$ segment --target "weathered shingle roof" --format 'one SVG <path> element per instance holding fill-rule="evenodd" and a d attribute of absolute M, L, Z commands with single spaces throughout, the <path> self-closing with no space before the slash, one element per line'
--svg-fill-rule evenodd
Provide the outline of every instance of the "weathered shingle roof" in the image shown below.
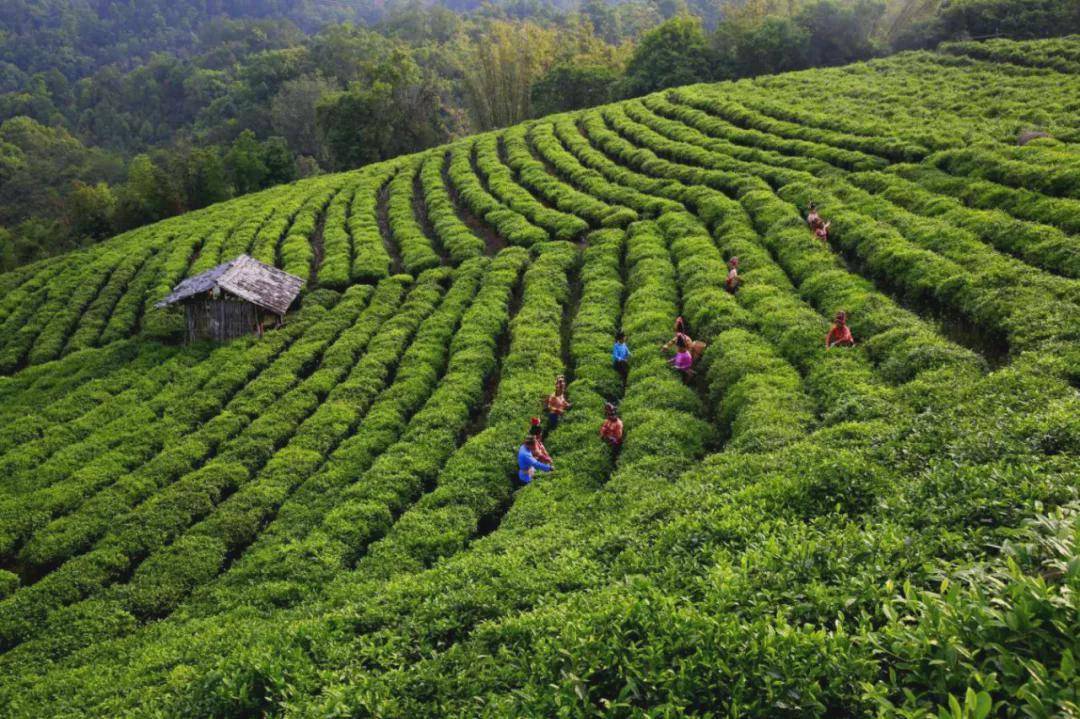
<path fill-rule="evenodd" d="M 284 315 L 303 287 L 304 280 L 244 254 L 231 261 L 184 280 L 175 287 L 173 292 L 154 306 L 164 307 L 213 289 L 219 288 L 269 311 Z"/>

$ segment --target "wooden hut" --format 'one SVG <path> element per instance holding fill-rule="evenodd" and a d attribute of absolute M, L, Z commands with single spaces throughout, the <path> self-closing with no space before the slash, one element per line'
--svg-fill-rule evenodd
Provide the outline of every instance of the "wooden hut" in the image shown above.
<path fill-rule="evenodd" d="M 154 306 L 161 308 L 180 303 L 185 309 L 188 341 L 207 340 L 223 341 L 260 331 L 267 317 L 276 317 L 279 324 L 305 283 L 302 279 L 259 261 L 245 254 L 195 276 L 186 279 L 176 286 L 171 294 Z"/>

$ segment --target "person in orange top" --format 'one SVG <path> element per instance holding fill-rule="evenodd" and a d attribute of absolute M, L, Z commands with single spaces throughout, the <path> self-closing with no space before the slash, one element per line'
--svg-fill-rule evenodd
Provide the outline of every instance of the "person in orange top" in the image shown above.
<path fill-rule="evenodd" d="M 556 380 L 554 392 L 546 398 L 545 402 L 548 420 L 548 431 L 552 430 L 556 428 L 563 414 L 572 406 L 567 400 L 565 395 L 566 387 L 566 381 L 564 376 L 559 375 Z"/>
<path fill-rule="evenodd" d="M 535 441 L 531 449 L 534 458 L 540 462 L 548 465 L 552 464 L 552 460 L 542 442 L 542 430 L 540 418 L 532 418 L 529 433 Z"/>
<path fill-rule="evenodd" d="M 834 346 L 854 346 L 855 344 L 851 331 L 846 322 L 847 318 L 845 311 L 839 311 L 835 318 L 835 322 L 830 329 L 826 339 L 826 348 L 827 350 Z"/>
<path fill-rule="evenodd" d="M 725 283 L 726 290 L 731 294 L 735 294 L 738 289 L 741 282 L 738 274 L 739 258 L 735 256 L 728 261 L 729 271 Z"/>
<path fill-rule="evenodd" d="M 600 438 L 613 447 L 617 447 L 621 445 L 623 437 L 623 424 L 621 419 L 617 415 L 615 406 L 611 403 L 605 403 L 605 410 L 606 419 L 602 424 L 600 430 Z"/>

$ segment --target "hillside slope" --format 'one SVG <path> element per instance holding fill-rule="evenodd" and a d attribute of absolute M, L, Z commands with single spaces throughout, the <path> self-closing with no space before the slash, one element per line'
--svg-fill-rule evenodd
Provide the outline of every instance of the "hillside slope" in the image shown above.
<path fill-rule="evenodd" d="M 677 90 L 522 125 L 366 168 L 280 187 L 130 233 L 93 248 L 0 275 L 0 691 L 3 716 L 865 716 L 1050 716 L 1076 713 L 1080 511 L 1080 77 L 1071 71 L 1080 38 L 902 55 L 872 63 Z M 180 317 L 152 307 L 179 280 L 245 252 L 310 280 L 284 328 L 223 346 L 179 346 Z M 573 408 L 546 442 L 557 471 L 520 490 L 511 485 L 514 450 L 557 374 L 566 374 Z M 678 314 L 709 347 L 691 385 L 680 382 L 659 350 Z M 605 400 L 619 403 L 627 440 L 616 454 L 596 436 Z M 825 351 L 829 320 L 846 309 L 858 345 Z M 634 357 L 625 383 L 610 365 L 612 335 L 625 328 Z M 831 223 L 827 245 L 813 237 L 802 216 L 811 201 Z M 740 257 L 741 291 L 725 293 L 726 260 Z M 1033 129 L 1048 135 L 1019 146 L 1018 136 Z"/>

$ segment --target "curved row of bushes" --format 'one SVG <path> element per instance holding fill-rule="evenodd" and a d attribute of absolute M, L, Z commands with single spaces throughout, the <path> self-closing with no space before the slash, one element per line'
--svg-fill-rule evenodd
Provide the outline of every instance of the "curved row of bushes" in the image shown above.
<path fill-rule="evenodd" d="M 981 146 L 954 149 L 936 153 L 927 159 L 927 163 L 954 175 L 979 178 L 1016 188 L 1026 189 L 1050 195 L 1080 200 L 1080 165 L 1070 153 L 1062 152 L 1056 157 L 1045 157 L 1050 147 L 1041 148 L 1037 146 L 1025 148 L 1023 160 L 1010 158 L 990 147 Z M 1040 161 L 1032 163 L 1037 157 Z"/>
<path fill-rule="evenodd" d="M 443 169 L 447 161 L 447 153 L 443 149 L 426 154 L 420 166 L 419 179 L 427 215 L 439 244 L 452 263 L 459 264 L 482 254 L 484 250 L 484 241 L 472 231 L 461 218 L 451 198 L 443 177 Z"/>
<path fill-rule="evenodd" d="M 526 217 L 509 208 L 487 190 L 473 169 L 471 157 L 474 141 L 467 141 L 450 146 L 448 177 L 462 202 L 467 206 L 471 213 L 487 222 L 502 237 L 511 244 L 527 247 L 549 239 L 548 232 L 529 221 Z"/>
<path fill-rule="evenodd" d="M 378 198 L 383 189 L 391 180 L 397 168 L 397 163 L 383 163 L 370 169 L 365 177 L 366 181 L 357 188 L 349 208 L 346 222 L 352 245 L 351 279 L 355 282 L 374 282 L 387 278 L 390 274 L 392 262 L 384 243 L 378 216 Z"/>
<path fill-rule="evenodd" d="M 865 331 L 883 322 L 882 328 L 892 328 L 890 342 L 898 342 L 913 359 L 917 353 L 927 367 L 942 363 L 967 362 L 974 359 L 972 354 L 946 342 L 912 314 L 901 310 L 879 293 L 868 293 L 870 286 L 865 280 L 842 273 L 828 283 L 806 285 L 814 290 L 813 303 L 827 315 L 843 307 L 849 311 L 873 297 L 872 307 L 884 301 L 889 309 L 875 313 L 876 319 L 859 328 Z M 768 246 L 777 257 L 810 248 L 821 250 L 822 254 L 802 254 L 802 262 L 812 258 L 814 262 L 807 267 L 800 267 L 795 276 L 801 290 L 804 282 L 797 277 L 809 271 L 838 270 L 837 260 L 811 236 L 797 211 L 790 205 L 781 201 L 774 208 L 771 202 L 759 204 L 767 198 L 776 199 L 771 191 L 760 187 L 751 176 L 707 171 L 707 184 L 743 198 L 756 198 L 758 208 L 771 207 L 767 215 L 753 218 L 757 229 L 764 232 L 782 218 L 785 223 L 785 240 Z M 586 123 L 590 137 L 595 137 L 605 149 L 619 154 L 643 171 L 670 172 L 670 177 L 679 181 L 698 179 L 702 171 L 694 167 L 662 161 L 658 162 L 598 124 Z M 890 370 L 889 375 L 898 380 L 905 375 L 897 372 L 901 367 L 907 367 L 906 372 L 918 366 L 905 361 Z M 852 302 L 843 303 L 836 300 L 853 291 Z M 811 198 L 799 198 L 805 204 Z M 870 334 L 878 334 L 880 328 Z"/>
<path fill-rule="evenodd" d="M 673 139 L 694 138 L 685 140 L 700 145 L 713 152 L 749 162 L 760 162 L 815 174 L 836 169 L 828 161 L 794 153 L 791 148 L 784 148 L 787 152 L 767 148 L 769 136 L 754 130 L 744 130 L 692 106 L 671 102 L 665 95 L 657 94 L 624 104 L 627 116 L 637 122 L 659 130 L 658 125 L 676 128 L 683 136 L 670 135 Z"/>
<path fill-rule="evenodd" d="M 553 240 L 569 240 L 577 237 L 588 229 L 588 223 L 580 217 L 546 206 L 525 188 L 518 184 L 511 169 L 501 161 L 499 152 L 500 136 L 493 134 L 486 134 L 477 138 L 472 146 L 476 168 L 484 177 L 491 194 L 512 210 L 548 232 Z"/>
<path fill-rule="evenodd" d="M 23 443 L 42 439 L 48 429 L 78 419 L 174 357 L 178 351 L 173 347 L 125 340 L 112 343 L 106 347 L 82 350 L 48 365 L 43 371 L 41 366 L 29 368 L 0 384 L 0 453 L 4 453 Z M 191 362 L 197 362 L 205 348 L 199 348 L 191 353 Z"/>
<path fill-rule="evenodd" d="M 318 270 L 318 282 L 320 286 L 336 290 L 343 290 L 350 284 L 352 267 L 352 240 L 348 224 L 351 207 L 358 192 L 362 192 L 366 185 L 366 173 L 356 173 L 356 176 L 344 184 L 326 207 L 322 234 L 323 256 L 322 262 Z"/>
<path fill-rule="evenodd" d="M 170 455 L 187 448 L 188 462 L 176 463 L 169 474 L 149 473 L 145 464 L 141 473 L 127 476 L 37 534 L 25 546 L 19 557 L 29 566 L 61 565 L 42 579 L 0 603 L 0 636 L 5 644 L 13 644 L 42 629 L 46 613 L 88 596 L 121 578 L 152 551 L 163 546 L 244 484 L 320 405 L 327 393 L 346 377 L 372 339 L 389 320 L 405 310 L 397 301 L 407 282 L 391 279 L 378 290 L 356 324 L 341 334 L 323 354 L 317 369 L 272 403 L 260 403 L 251 415 L 223 411 L 193 434 L 167 448 Z M 430 308 L 441 294 L 438 276 L 419 284 L 405 302 Z M 94 543 L 89 552 L 78 553 Z"/>
<path fill-rule="evenodd" d="M 688 105 L 725 120 L 735 127 L 759 131 L 756 135 L 741 134 L 740 139 L 752 139 L 761 147 L 818 159 L 851 171 L 878 169 L 888 164 L 887 157 L 891 154 L 903 154 L 906 149 L 887 137 L 864 137 L 813 126 L 805 126 L 773 118 L 749 109 L 734 100 L 719 96 L 703 88 L 690 87 L 672 91 L 668 96 L 673 102 Z"/>
<path fill-rule="evenodd" d="M 1055 227 L 1016 219 L 1001 209 L 975 209 L 965 206 L 959 199 L 934 193 L 913 182 L 890 173 L 855 173 L 848 178 L 855 185 L 884 197 L 894 204 L 924 216 L 940 217 L 954 226 L 968 230 L 992 247 L 1016 256 L 1034 266 L 1080 280 L 1080 236 L 1067 234 Z"/>
<path fill-rule="evenodd" d="M 455 284 L 448 293 L 442 308 L 425 322 L 412 345 L 402 357 L 393 384 L 376 399 L 355 432 L 341 442 L 318 469 L 284 501 L 276 515 L 243 556 L 218 579 L 202 588 L 187 611 L 218 611 L 226 607 L 264 603 L 269 607 L 290 604 L 312 595 L 343 562 L 343 544 L 334 538 L 338 530 L 362 534 L 362 524 L 351 521 L 359 516 L 371 516 L 376 499 L 387 501 L 393 492 L 395 473 L 420 468 L 401 464 L 401 453 L 434 461 L 439 454 L 448 452 L 477 408 L 482 397 L 485 376 L 495 364 L 495 342 L 500 326 L 505 324 L 510 295 L 525 261 L 524 253 L 514 250 L 491 261 L 473 259 L 457 270 Z M 480 350 L 486 348 L 491 360 L 482 363 Z M 408 485 L 415 492 L 423 483 L 419 482 Z"/>
<path fill-rule="evenodd" d="M 68 512 L 101 504 L 93 524 L 99 532 L 128 504 L 116 504 L 134 490 L 150 494 L 156 482 L 166 482 L 192 466 L 215 447 L 213 443 L 240 429 L 238 416 L 247 421 L 258 411 L 248 397 L 273 400 L 275 391 L 284 391 L 335 335 L 350 324 L 363 307 L 368 293 L 361 290 L 323 321 L 326 312 L 318 304 L 306 309 L 296 321 L 255 347 L 240 345 L 221 349 L 211 360 L 192 369 L 190 382 L 176 382 L 143 402 L 127 401 L 107 431 L 93 432 L 40 465 L 33 491 L 5 510 L 1 547 L 7 557 L 37 530 L 44 531 L 55 518 L 62 529 Z M 67 558 L 81 546 L 79 539 L 70 551 L 54 554 L 56 562 Z M 129 436 L 130 444 L 111 442 L 114 432 Z M 296 342 L 306 330 L 312 333 L 307 341 Z M 26 449 L 33 456 L 38 449 L 32 445 Z"/>
<path fill-rule="evenodd" d="M 403 165 L 389 185 L 388 213 L 391 236 L 400 253 L 403 267 L 408 272 L 414 274 L 436 267 L 440 264 L 440 259 L 433 246 L 432 239 L 428 237 L 415 214 L 414 205 L 414 191 L 420 157 Z"/>
<path fill-rule="evenodd" d="M 569 183 L 583 192 L 601 199 L 614 205 L 621 205 L 627 209 L 626 218 L 637 219 L 639 214 L 650 215 L 658 214 L 665 206 L 661 200 L 637 191 L 608 181 L 600 171 L 584 166 L 572 153 L 565 149 L 556 134 L 554 123 L 536 123 L 529 127 L 526 138 L 529 145 L 555 172 Z"/>
<path fill-rule="evenodd" d="M 622 226 L 637 219 L 637 214 L 628 208 L 612 205 L 563 182 L 540 161 L 533 157 L 526 139 L 528 127 L 523 124 L 503 131 L 500 139 L 505 150 L 506 163 L 515 173 L 518 181 L 529 190 L 563 212 L 577 216 L 593 226 L 606 227 Z"/>
<path fill-rule="evenodd" d="M 169 545 L 149 555 L 117 592 L 125 608 L 140 619 L 168 615 L 187 595 L 216 577 L 229 558 L 243 553 L 266 525 L 274 520 L 280 506 L 332 456 L 369 418 L 368 411 L 384 398 L 396 404 L 396 411 L 407 414 L 433 390 L 453 331 L 477 289 L 480 268 L 473 266 L 454 273 L 453 283 L 440 298 L 439 278 L 422 275 L 399 311 L 379 328 L 361 359 L 327 393 L 313 413 L 297 425 L 294 432 L 257 471 L 249 467 L 249 479 L 201 521 L 187 529 Z"/>
<path fill-rule="evenodd" d="M 1071 234 L 1080 234 L 1080 199 L 1047 196 L 1024 188 L 1015 188 L 988 181 L 953 176 L 935 168 L 923 165 L 897 165 L 888 169 L 903 178 L 914 182 L 935 193 L 958 198 L 968 206 L 986 210 L 1002 210 L 1020 219 L 1051 225 Z"/>

